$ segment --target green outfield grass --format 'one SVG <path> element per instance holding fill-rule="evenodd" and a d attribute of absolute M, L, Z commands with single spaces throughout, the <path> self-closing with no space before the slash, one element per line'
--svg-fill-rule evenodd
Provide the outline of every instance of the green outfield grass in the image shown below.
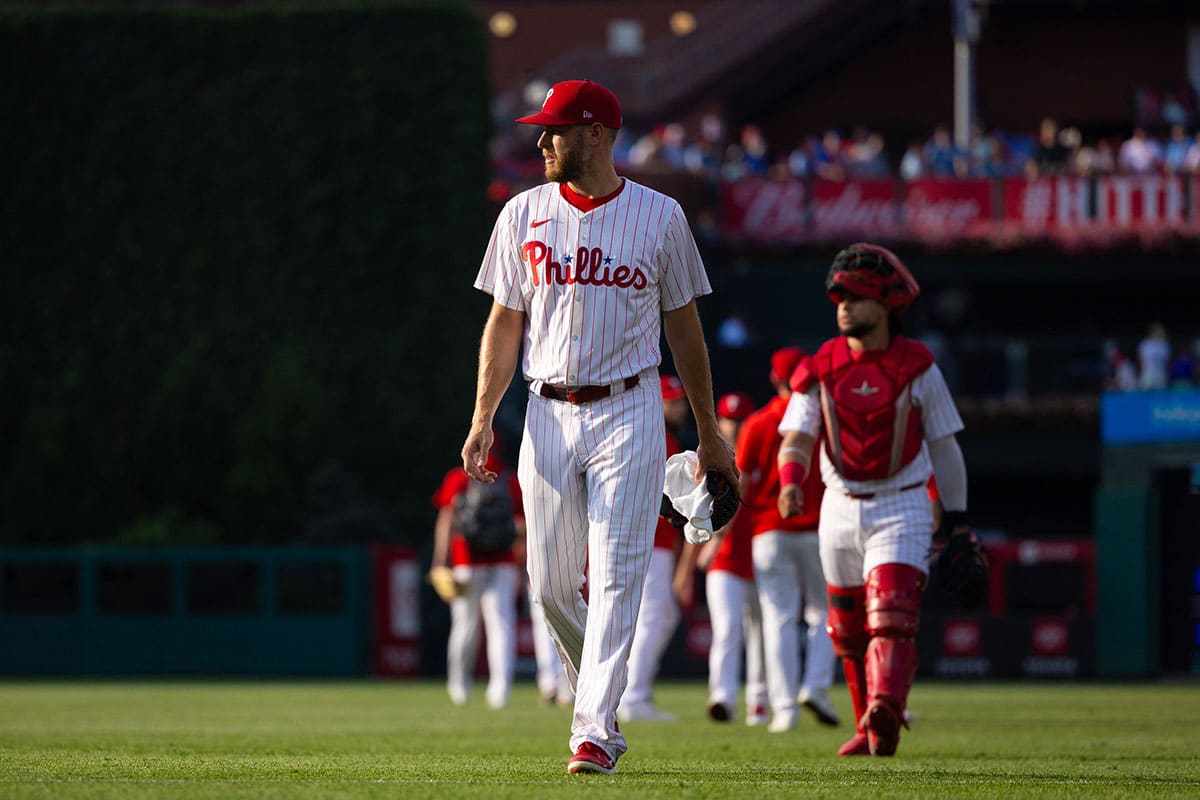
<path fill-rule="evenodd" d="M 0 682 L 0 798 L 199 797 L 226 798 L 518 798 L 565 797 L 609 798 L 958 797 L 1200 797 L 1200 688 L 1197 684 L 917 683 L 910 704 L 916 718 L 894 758 L 837 758 L 834 754 L 850 727 L 823 728 L 806 716 L 798 730 L 785 734 L 709 721 L 704 713 L 705 689 L 700 682 L 667 683 L 658 689 L 659 705 L 680 715 L 678 723 L 630 723 L 624 727 L 631 746 L 615 777 L 565 774 L 570 711 L 538 706 L 531 683 L 518 684 L 509 709 L 487 710 L 480 690 L 467 708 L 451 707 L 439 682 L 154 682 Z M 849 717 L 848 701 L 838 685 L 838 710 Z"/>

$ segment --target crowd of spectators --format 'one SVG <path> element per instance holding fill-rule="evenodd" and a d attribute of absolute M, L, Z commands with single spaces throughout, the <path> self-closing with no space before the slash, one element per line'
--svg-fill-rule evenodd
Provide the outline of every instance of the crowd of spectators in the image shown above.
<path fill-rule="evenodd" d="M 732 180 L 752 176 L 782 178 L 865 179 L 897 176 L 907 181 L 925 177 L 1033 177 L 1067 174 L 1076 175 L 1170 173 L 1200 174 L 1200 131 L 1190 135 L 1184 123 L 1171 124 L 1162 140 L 1152 135 L 1145 126 L 1135 126 L 1128 137 L 1085 137 L 1077 126 L 1062 127 L 1052 118 L 1042 119 L 1036 134 L 1015 133 L 972 127 L 966 148 L 957 146 L 947 126 L 936 126 L 927 138 L 910 141 L 898 155 L 881 133 L 863 125 L 854 125 L 847 136 L 833 127 L 818 135 L 811 133 L 789 148 L 768 142 L 759 125 L 745 124 L 733 141 L 726 142 L 722 122 L 715 117 L 705 120 L 697 137 L 690 137 L 680 123 L 667 123 L 644 133 L 628 131 L 617 144 L 618 165 L 638 169 L 667 169 L 684 171 L 714 179 Z"/>
<path fill-rule="evenodd" d="M 1180 344 L 1174 347 L 1165 327 L 1160 321 L 1150 323 L 1145 334 L 1130 355 L 1116 341 L 1107 341 L 1104 346 L 1108 369 L 1105 388 L 1122 391 L 1168 389 L 1182 389 L 1200 387 L 1200 338 L 1193 339 L 1190 345 Z"/>
<path fill-rule="evenodd" d="M 844 180 L 882 179 L 1039 177 L 1060 175 L 1157 174 L 1200 174 L 1200 115 L 1170 93 L 1158 95 L 1142 92 L 1127 135 L 1097 134 L 1046 116 L 1030 131 L 1016 132 L 972 126 L 965 148 L 956 143 L 947 125 L 936 126 L 928 134 L 903 141 L 863 124 L 800 135 L 796 141 L 769 141 L 761 126 L 751 123 L 732 131 L 718 114 L 708 114 L 690 127 L 672 120 L 642 131 L 628 126 L 617 140 L 613 156 L 618 169 L 640 172 L 667 171 L 699 176 L 715 182 L 751 177 Z M 541 165 L 531 141 L 515 138 L 510 126 L 498 126 L 499 137 L 493 144 L 493 199 L 499 201 L 541 180 Z"/>

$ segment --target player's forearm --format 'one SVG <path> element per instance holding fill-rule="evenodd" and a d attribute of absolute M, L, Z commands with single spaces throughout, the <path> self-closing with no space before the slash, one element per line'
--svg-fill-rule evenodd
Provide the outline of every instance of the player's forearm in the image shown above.
<path fill-rule="evenodd" d="M 675 367 L 687 395 L 701 440 L 711 440 L 720 436 L 716 419 L 709 361 L 695 300 L 680 308 L 664 314 L 664 332 L 671 351 Z"/>
<path fill-rule="evenodd" d="M 964 458 L 955 436 L 951 435 L 927 442 L 936 480 L 939 498 L 946 512 L 965 512 L 967 508 L 967 476 Z"/>
<path fill-rule="evenodd" d="M 811 469 L 811 461 L 816 442 L 814 437 L 799 431 L 787 431 L 783 436 L 777 458 L 781 484 L 802 484 L 805 478 Z"/>
<path fill-rule="evenodd" d="M 514 375 L 524 328 L 524 313 L 494 303 L 483 332 L 480 350 L 476 398 L 473 422 L 474 427 L 486 427 L 490 426 L 498 406 Z"/>
<path fill-rule="evenodd" d="M 431 563 L 431 567 L 447 566 L 449 562 L 449 542 L 450 538 L 453 512 L 452 507 L 447 506 L 439 509 L 435 524 L 435 532 Z"/>
<path fill-rule="evenodd" d="M 682 546 L 676 568 L 676 575 L 686 575 L 690 571 L 695 569 L 698 561 L 701 546 L 686 541 Z"/>

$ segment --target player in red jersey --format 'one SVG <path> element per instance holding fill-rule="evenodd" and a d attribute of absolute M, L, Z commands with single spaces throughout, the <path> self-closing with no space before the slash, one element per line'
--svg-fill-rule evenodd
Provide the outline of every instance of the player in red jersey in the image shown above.
<path fill-rule="evenodd" d="M 835 659 L 826 625 L 827 593 L 820 560 L 817 528 L 823 487 L 819 475 L 811 475 L 802 485 L 804 512 L 784 518 L 777 509 L 780 486 L 777 462 L 782 440 L 778 431 L 790 398 L 789 377 L 806 355 L 798 346 L 779 349 L 771 357 L 770 379 L 777 395 L 747 420 L 737 446 L 737 461 L 742 474 L 742 499 L 753 512 L 752 555 L 762 614 L 766 672 L 772 717 L 767 730 L 782 733 L 797 726 L 799 707 L 809 709 L 822 724 L 836 725 L 840 720 L 827 692 L 832 683 Z M 802 617 L 806 627 L 805 657 L 802 670 L 799 651 L 799 624 Z"/>

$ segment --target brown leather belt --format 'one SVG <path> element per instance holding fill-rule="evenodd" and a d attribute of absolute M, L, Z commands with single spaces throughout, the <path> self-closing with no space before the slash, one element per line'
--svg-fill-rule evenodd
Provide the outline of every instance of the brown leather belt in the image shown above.
<path fill-rule="evenodd" d="M 549 385 L 543 383 L 538 391 L 540 395 L 549 399 L 567 402 L 574 404 L 581 404 L 591 402 L 609 397 L 613 392 L 612 385 L 578 386 L 574 387 Z M 640 378 L 639 374 L 624 379 L 622 391 L 628 390 L 638 385 Z"/>
<path fill-rule="evenodd" d="M 849 497 L 855 499 L 871 499 L 881 495 L 904 492 L 924 486 L 926 482 L 919 481 L 902 487 L 893 491 L 862 493 L 857 494 L 848 492 L 844 493 Z"/>

